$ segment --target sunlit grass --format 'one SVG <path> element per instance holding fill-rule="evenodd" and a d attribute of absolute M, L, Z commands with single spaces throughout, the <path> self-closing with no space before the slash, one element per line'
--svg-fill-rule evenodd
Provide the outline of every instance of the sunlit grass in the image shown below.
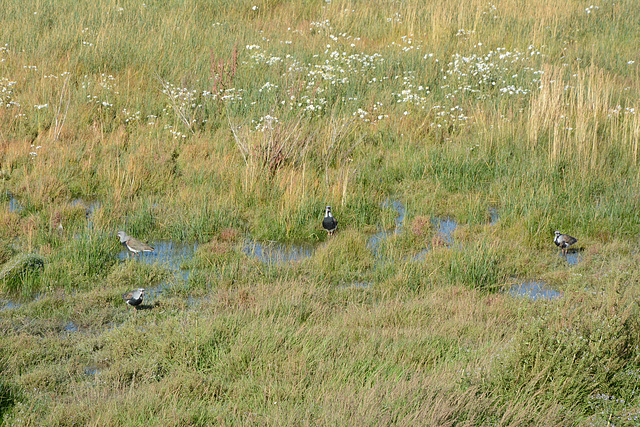
<path fill-rule="evenodd" d="M 3 275 L 0 285 L 0 418 L 10 424 L 259 424 L 544 425 L 637 423 L 638 330 L 637 326 L 639 201 L 638 141 L 640 137 L 637 6 L 632 0 L 589 4 L 575 0 L 522 2 L 323 1 L 204 2 L 188 1 L 167 3 L 5 2 L 0 35 L 0 255 Z M 148 242 L 168 240 L 199 245 L 186 261 L 164 265 L 157 254 L 125 259 L 115 234 L 119 229 Z M 306 246 L 308 253 L 290 262 L 259 259 L 244 248 L 246 242 Z M 526 280 L 541 280 L 563 298 L 535 302 L 510 296 L 508 287 Z M 577 237 L 575 266 L 559 255 L 551 239 L 556 228 Z M 128 312 L 120 294 L 138 287 L 149 288 L 147 309 Z M 327 204 L 340 223 L 330 238 L 320 225 Z M 456 226 L 444 235 L 440 222 Z"/>

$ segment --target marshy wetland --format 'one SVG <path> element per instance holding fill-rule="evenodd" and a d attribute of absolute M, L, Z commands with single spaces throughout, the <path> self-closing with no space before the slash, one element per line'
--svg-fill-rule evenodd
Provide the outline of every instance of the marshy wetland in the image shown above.
<path fill-rule="evenodd" d="M 0 420 L 7 425 L 638 425 L 640 414 L 640 174 L 638 144 L 640 138 L 639 11 L 636 1 L 513 1 L 243 1 L 93 2 L 5 0 L 0 35 Z M 121 230 L 154 247 L 154 253 L 128 254 L 116 234 Z M 579 239 L 564 255 L 553 243 L 555 229 Z M 124 303 L 122 294 L 141 287 L 147 291 L 137 310 Z M 320 224 L 327 204 L 339 222 L 331 237 Z"/>

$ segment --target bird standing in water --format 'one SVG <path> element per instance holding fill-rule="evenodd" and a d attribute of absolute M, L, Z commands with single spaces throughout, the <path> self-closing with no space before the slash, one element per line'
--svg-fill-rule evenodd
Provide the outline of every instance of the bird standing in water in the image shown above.
<path fill-rule="evenodd" d="M 572 245 L 577 242 L 576 238 L 562 233 L 556 230 L 555 233 L 554 243 L 561 248 L 561 252 L 566 255 L 568 248 Z"/>
<path fill-rule="evenodd" d="M 119 231 L 117 234 L 120 239 L 120 243 L 126 246 L 128 250 L 137 255 L 138 255 L 142 252 L 151 252 L 155 251 L 153 247 L 132 237 L 127 235 L 124 231 Z"/>

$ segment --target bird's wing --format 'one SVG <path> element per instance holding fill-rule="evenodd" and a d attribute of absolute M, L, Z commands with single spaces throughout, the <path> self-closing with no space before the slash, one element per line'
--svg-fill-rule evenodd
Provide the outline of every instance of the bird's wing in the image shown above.
<path fill-rule="evenodd" d="M 132 237 L 131 236 L 127 242 L 127 244 L 130 246 L 143 251 L 154 251 L 154 248 L 147 244 L 139 240 Z"/>
<path fill-rule="evenodd" d="M 153 252 L 154 250 L 154 248 L 148 244 L 143 242 L 141 242 L 142 248 L 143 246 L 143 251 L 149 251 Z"/>

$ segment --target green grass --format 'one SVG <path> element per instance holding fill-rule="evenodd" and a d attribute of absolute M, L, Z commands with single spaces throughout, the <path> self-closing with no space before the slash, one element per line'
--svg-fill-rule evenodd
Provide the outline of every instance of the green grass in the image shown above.
<path fill-rule="evenodd" d="M 631 0 L 590 5 L 576 0 L 522 4 L 513 0 L 433 2 L 312 1 L 107 3 L 6 0 L 0 35 L 0 416 L 7 425 L 229 425 L 233 424 L 566 425 L 637 425 L 638 333 L 637 317 L 638 283 L 640 91 L 637 54 L 639 10 Z M 161 253 L 125 260 L 115 233 L 120 230 L 148 242 L 198 243 L 194 253 L 182 261 L 162 259 Z M 245 252 L 247 240 L 311 248 L 309 255 L 292 262 L 264 262 Z M 510 285 L 538 279 L 564 296 L 551 302 L 514 298 L 505 291 Z M 556 229 L 577 237 L 578 265 L 568 265 L 551 242 Z M 138 287 L 148 288 L 145 310 L 129 311 L 120 294 Z M 320 225 L 327 204 L 340 223 L 330 238 Z M 438 218 L 456 221 L 451 243 L 438 234 Z M 402 204 L 405 218 L 398 229 L 394 200 Z"/>
<path fill-rule="evenodd" d="M 26 296 L 34 295 L 38 288 L 40 276 L 44 266 L 44 261 L 42 257 L 32 254 L 18 254 L 4 263 L 1 271 L 0 269 L 0 282 L 5 293 L 16 295 L 22 294 Z"/>

